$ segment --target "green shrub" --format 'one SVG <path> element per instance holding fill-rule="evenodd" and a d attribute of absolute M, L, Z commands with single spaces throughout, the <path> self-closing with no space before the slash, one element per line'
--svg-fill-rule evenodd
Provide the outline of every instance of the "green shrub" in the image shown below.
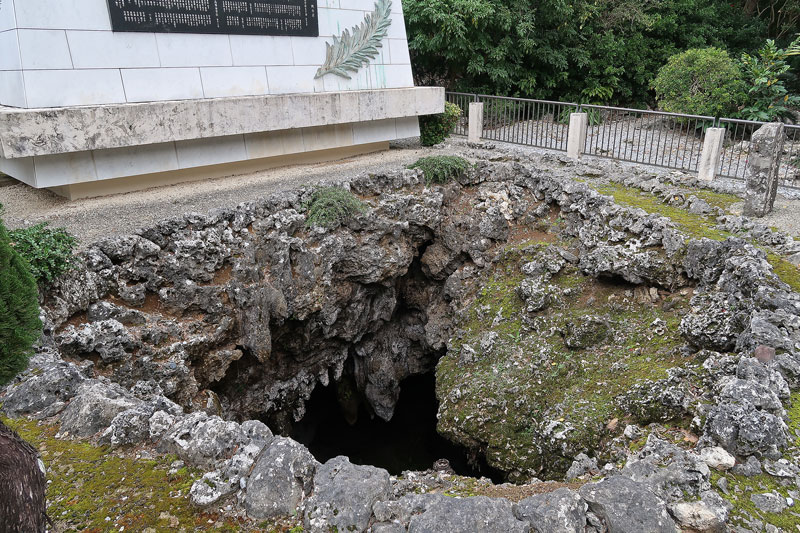
<path fill-rule="evenodd" d="M 360 200 L 348 190 L 338 187 L 324 187 L 313 192 L 311 198 L 305 206 L 308 212 L 306 223 L 307 227 L 318 227 L 333 228 L 355 215 L 367 212 L 367 205 Z"/>
<path fill-rule="evenodd" d="M 715 48 L 691 49 L 670 57 L 666 65 L 660 69 L 652 84 L 655 90 L 659 106 L 665 111 L 718 117 L 735 115 L 746 98 L 746 91 L 742 73 L 734 60 L 723 50 Z"/>
<path fill-rule="evenodd" d="M 26 367 L 31 353 L 33 344 L 41 334 L 42 325 L 39 319 L 38 294 L 35 281 L 25 260 L 12 247 L 7 230 L 0 220 L 0 386 L 4 385 Z"/>
<path fill-rule="evenodd" d="M 426 115 L 420 117 L 421 142 L 423 146 L 431 146 L 441 143 L 450 135 L 462 114 L 461 108 L 455 104 L 446 101 L 444 113 L 433 115 Z"/>
<path fill-rule="evenodd" d="M 461 157 L 455 156 L 431 156 L 421 158 L 407 168 L 412 169 L 422 169 L 427 184 L 435 183 L 442 184 L 460 176 L 469 168 L 470 163 Z"/>
<path fill-rule="evenodd" d="M 742 55 L 741 64 L 748 87 L 747 102 L 745 108 L 739 113 L 739 117 L 747 120 L 764 121 L 792 121 L 793 115 L 791 108 L 800 106 L 800 97 L 789 94 L 784 84 L 783 76 L 791 69 L 787 61 L 790 56 L 800 54 L 800 38 L 797 38 L 786 50 L 778 48 L 773 40 L 767 40 L 765 46 L 760 49 L 757 56 Z"/>
<path fill-rule="evenodd" d="M 40 285 L 47 285 L 74 266 L 74 257 L 73 252 L 78 240 L 63 228 L 50 228 L 46 222 L 26 228 L 13 230 L 10 233 L 10 241 L 17 252 L 29 263 L 31 272 Z"/>

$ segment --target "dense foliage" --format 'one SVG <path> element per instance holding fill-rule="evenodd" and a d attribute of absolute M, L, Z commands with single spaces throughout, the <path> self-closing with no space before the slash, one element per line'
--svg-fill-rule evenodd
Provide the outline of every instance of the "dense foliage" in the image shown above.
<path fill-rule="evenodd" d="M 441 84 L 451 88 L 494 94 L 605 103 L 642 104 L 651 102 L 650 84 L 654 75 L 672 55 L 688 49 L 714 46 L 726 49 L 733 58 L 757 50 L 767 36 L 767 22 L 753 13 L 748 14 L 740 1 L 720 0 L 579 0 L 575 2 L 511 0 L 404 0 L 404 11 L 409 33 L 409 45 L 416 74 L 422 84 Z"/>
<path fill-rule="evenodd" d="M 443 184 L 464 174 L 470 165 L 468 161 L 458 156 L 429 156 L 421 158 L 407 168 L 412 169 L 422 169 L 425 178 L 426 184 L 436 183 L 437 184 Z"/>
<path fill-rule="evenodd" d="M 800 55 L 800 37 L 785 50 L 778 48 L 773 40 L 768 40 L 760 50 L 757 56 L 743 54 L 741 64 L 749 90 L 748 91 L 747 105 L 740 113 L 740 117 L 748 120 L 769 121 L 791 121 L 792 115 L 790 108 L 800 106 L 800 97 L 790 94 L 785 86 L 783 77 L 791 69 L 787 60 L 792 55 Z"/>
<path fill-rule="evenodd" d="M 714 48 L 691 49 L 671 57 L 664 67 L 660 69 L 653 83 L 659 107 L 668 112 L 704 115 L 714 117 L 725 116 L 734 116 L 746 99 L 746 89 L 741 70 L 735 61 L 723 50 Z"/>
<path fill-rule="evenodd" d="M 349 218 L 367 211 L 367 206 L 348 190 L 338 187 L 324 187 L 314 191 L 306 205 L 308 213 L 306 223 L 307 227 L 317 227 L 332 228 L 337 226 Z"/>
<path fill-rule="evenodd" d="M 27 262 L 14 250 L 5 227 L 0 220 L 0 386 L 4 385 L 20 372 L 26 368 L 33 344 L 39 337 L 42 327 L 39 317 L 38 294 L 35 281 L 29 270 Z"/>
<path fill-rule="evenodd" d="M 420 117 L 419 122 L 420 124 L 421 142 L 423 146 L 431 146 L 441 143 L 450 135 L 462 114 L 460 107 L 450 102 L 446 102 L 445 105 L 444 113 L 432 115 L 427 115 Z"/>
<path fill-rule="evenodd" d="M 26 228 L 13 230 L 10 233 L 10 239 L 16 251 L 29 263 L 31 272 L 40 285 L 48 284 L 65 272 L 72 268 L 74 263 L 73 252 L 78 240 L 63 228 L 50 228 L 46 222 Z"/>

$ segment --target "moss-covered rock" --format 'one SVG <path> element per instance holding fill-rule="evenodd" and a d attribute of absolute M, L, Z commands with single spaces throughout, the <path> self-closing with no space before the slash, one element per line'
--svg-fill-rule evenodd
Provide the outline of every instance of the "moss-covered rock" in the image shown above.
<path fill-rule="evenodd" d="M 552 290 L 551 306 L 531 311 L 518 287 L 531 278 L 524 272 L 548 253 L 545 243 L 511 243 L 497 255 L 499 259 L 489 273 L 473 282 L 474 294 L 462 313 L 462 334 L 451 341 L 447 355 L 437 365 L 437 396 L 440 401 L 438 431 L 454 441 L 484 453 L 489 464 L 508 473 L 510 480 L 523 481 L 533 476 L 558 477 L 564 473 L 578 453 L 597 449 L 610 434 L 607 426 L 612 419 L 633 415 L 622 411 L 615 399 L 642 381 L 668 379 L 667 369 L 691 363 L 692 358 L 677 349 L 683 344 L 677 326 L 692 291 L 672 294 L 657 289 L 640 291 L 635 286 L 585 277 L 573 265 L 566 264 L 555 275 L 546 274 L 541 282 Z M 482 342 L 490 332 L 496 333 L 491 343 Z M 648 298 L 637 298 L 643 292 Z"/>

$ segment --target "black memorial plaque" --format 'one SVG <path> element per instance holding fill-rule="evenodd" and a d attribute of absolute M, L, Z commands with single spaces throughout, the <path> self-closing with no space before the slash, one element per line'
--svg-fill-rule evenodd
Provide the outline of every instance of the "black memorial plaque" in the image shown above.
<path fill-rule="evenodd" d="M 113 31 L 206 33 L 305 36 L 319 36 L 316 0 L 108 0 Z"/>

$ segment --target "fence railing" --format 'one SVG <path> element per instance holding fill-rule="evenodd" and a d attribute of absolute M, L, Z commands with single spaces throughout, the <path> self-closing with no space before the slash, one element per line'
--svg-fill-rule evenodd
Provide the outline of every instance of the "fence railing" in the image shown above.
<path fill-rule="evenodd" d="M 580 147 L 582 154 L 698 173 L 707 129 L 711 127 L 724 128 L 725 134 L 717 176 L 741 180 L 745 178 L 751 136 L 764 122 L 671 113 L 657 111 L 466 93 L 446 92 L 446 100 L 460 106 L 464 112 L 454 131 L 458 135 L 469 135 L 469 103 L 483 103 L 481 139 L 510 143 L 561 151 L 568 150 L 570 114 L 576 112 L 587 113 L 586 141 Z M 785 125 L 786 136 L 779 174 L 781 181 L 787 185 L 800 186 L 800 126 Z"/>
<path fill-rule="evenodd" d="M 468 111 L 469 103 L 477 101 L 478 94 L 476 94 L 453 92 L 446 92 L 446 101 L 457 105 L 461 108 L 463 112 L 456 125 L 453 133 L 466 136 L 468 133 Z"/>
<path fill-rule="evenodd" d="M 588 128 L 584 150 L 586 154 L 662 167 L 691 171 L 697 171 L 703 143 L 703 133 L 706 128 L 714 125 L 714 117 L 691 115 L 681 115 L 663 112 L 591 105 L 582 105 L 579 110 L 588 114 Z"/>
<path fill-rule="evenodd" d="M 479 102 L 484 103 L 483 114 L 483 138 L 493 140 L 556 150 L 566 151 L 570 112 L 577 110 L 577 104 L 548 101 L 478 95 Z"/>

